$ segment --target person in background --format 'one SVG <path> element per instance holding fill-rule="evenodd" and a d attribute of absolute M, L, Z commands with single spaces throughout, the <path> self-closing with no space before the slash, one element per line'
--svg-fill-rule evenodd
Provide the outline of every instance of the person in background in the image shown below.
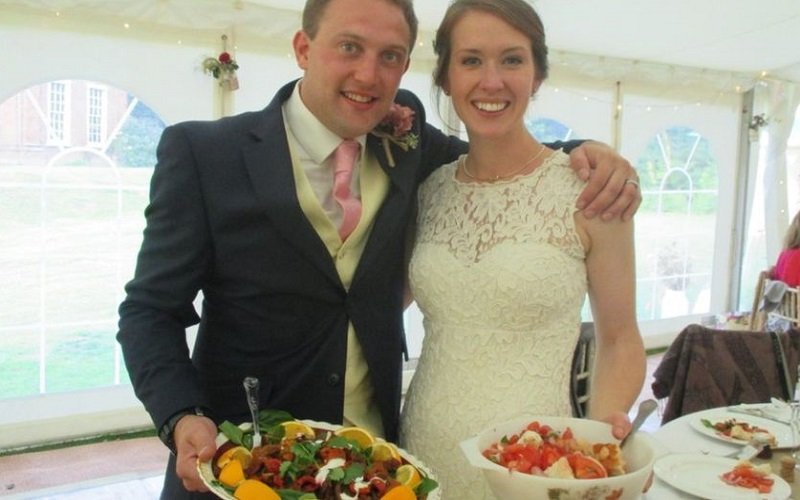
<path fill-rule="evenodd" d="M 163 441 L 174 451 L 167 466 L 162 499 L 212 498 L 201 481 L 195 463 L 212 458 L 219 421 L 248 422 L 249 413 L 242 382 L 246 376 L 258 377 L 260 407 L 286 410 L 296 417 L 364 427 L 372 433 L 396 441 L 401 399 L 402 357 L 404 353 L 403 292 L 406 270 L 406 231 L 419 184 L 437 167 L 467 151 L 467 144 L 426 124 L 424 107 L 413 93 L 398 89 L 415 43 L 417 24 L 411 0 L 307 0 L 301 29 L 292 40 L 297 63 L 303 71 L 302 79 L 285 84 L 265 109 L 214 121 L 181 123 L 166 128 L 158 146 L 143 239 L 135 272 L 120 306 L 118 338 L 136 395 L 147 409 Z M 586 212 L 630 219 L 642 199 L 635 185 L 624 181 L 636 177 L 632 166 L 607 146 L 589 141 L 573 149 L 574 169 L 590 179 L 580 205 Z M 186 341 L 186 328 L 200 323 L 191 353 Z M 192 303 L 201 291 L 203 299 L 199 317 Z"/>
<path fill-rule="evenodd" d="M 783 248 L 779 255 L 775 266 L 771 269 L 770 278 L 774 280 L 778 280 L 783 282 L 790 287 L 794 288 L 800 285 L 800 210 L 793 218 L 784 236 Z"/>
<path fill-rule="evenodd" d="M 401 420 L 401 445 L 435 472 L 445 498 L 464 500 L 493 498 L 482 475 L 471 468 L 458 443 L 496 424 L 521 415 L 571 416 L 570 384 L 571 364 L 581 325 L 581 310 L 587 291 L 593 316 L 597 347 L 588 417 L 609 422 L 619 439 L 630 431 L 629 411 L 641 391 L 646 367 L 644 346 L 635 317 L 635 265 L 632 221 L 588 219 L 574 204 L 585 184 L 569 166 L 569 156 L 536 140 L 523 122 L 530 103 L 549 71 L 542 20 L 525 0 L 457 0 L 451 3 L 436 34 L 434 82 L 450 99 L 469 136 L 470 152 L 434 171 L 420 187 L 416 235 L 409 270 L 410 289 L 424 316 L 425 334 L 421 354 L 405 400 Z"/>

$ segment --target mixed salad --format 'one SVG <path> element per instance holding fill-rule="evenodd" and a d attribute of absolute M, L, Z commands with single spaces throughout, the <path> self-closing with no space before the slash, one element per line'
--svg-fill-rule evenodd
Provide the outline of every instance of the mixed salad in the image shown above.
<path fill-rule="evenodd" d="M 760 434 L 770 446 L 776 446 L 776 437 L 768 430 L 738 419 L 732 418 L 717 422 L 712 422 L 707 419 L 701 419 L 701 423 L 706 427 L 711 429 L 720 435 L 735 440 L 749 442 L 756 434 Z"/>
<path fill-rule="evenodd" d="M 625 463 L 617 443 L 599 443 L 591 444 L 584 440 L 576 438 L 568 426 L 562 433 L 534 420 L 517 434 L 506 436 L 482 452 L 486 458 L 511 470 L 528 474 L 561 478 L 594 479 L 625 474 Z"/>
<path fill-rule="evenodd" d="M 408 461 L 393 444 L 375 438 L 362 428 L 330 426 L 326 429 L 312 426 L 282 411 L 262 410 L 258 416 L 263 441 L 260 446 L 252 448 L 253 432 L 226 421 L 218 427 L 227 440 L 219 446 L 211 462 L 215 486 L 237 499 L 298 500 L 409 500 L 424 499 L 439 485 L 421 469 Z"/>

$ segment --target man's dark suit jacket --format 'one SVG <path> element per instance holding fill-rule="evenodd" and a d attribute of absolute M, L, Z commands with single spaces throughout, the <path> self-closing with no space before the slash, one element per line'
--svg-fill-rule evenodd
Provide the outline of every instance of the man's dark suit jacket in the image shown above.
<path fill-rule="evenodd" d="M 121 305 L 118 337 L 135 392 L 158 427 L 179 410 L 197 406 L 209 408 L 218 420 L 245 421 L 250 419 L 241 382 L 246 375 L 259 377 L 261 407 L 287 410 L 296 417 L 342 423 L 348 321 L 352 322 L 365 356 L 387 440 L 397 438 L 401 385 L 401 362 L 405 347 L 402 311 L 407 226 L 414 206 L 417 185 L 434 169 L 466 150 L 466 144 L 425 124 L 425 111 L 415 95 L 400 90 L 395 102 L 415 109 L 414 131 L 421 138 L 417 148 L 405 152 L 392 145 L 396 166 L 389 168 L 380 140 L 368 135 L 367 144 L 390 179 L 390 188 L 376 218 L 348 292 L 341 283 L 332 258 L 299 205 L 281 108 L 296 84 L 285 85 L 266 109 L 210 122 L 189 122 L 167 127 L 161 137 L 146 216 L 147 224 L 134 278 L 126 287 L 127 296 Z M 199 330 L 190 361 L 185 339 L 185 328 L 199 322 Z M 192 303 L 200 289 L 203 293 L 202 314 L 198 318 Z"/>

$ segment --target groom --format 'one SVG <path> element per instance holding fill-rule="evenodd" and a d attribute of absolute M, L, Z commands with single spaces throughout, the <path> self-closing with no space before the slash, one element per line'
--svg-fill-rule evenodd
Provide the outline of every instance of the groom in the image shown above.
<path fill-rule="evenodd" d="M 162 498 L 205 498 L 188 491 L 206 491 L 196 472 L 196 460 L 210 460 L 215 450 L 216 420 L 248 421 L 249 415 L 241 380 L 247 375 L 259 378 L 261 407 L 287 410 L 296 417 L 362 426 L 391 440 L 396 440 L 401 391 L 401 357 L 405 351 L 402 313 L 406 231 L 413 210 L 417 185 L 435 168 L 466 152 L 466 144 L 426 124 L 424 107 L 412 93 L 397 90 L 415 42 L 417 26 L 411 0 L 307 0 L 302 27 L 293 40 L 296 59 L 305 76 L 284 86 L 265 109 L 211 122 L 182 123 L 166 128 L 159 144 L 144 237 L 134 277 L 126 287 L 127 295 L 121 305 L 118 337 L 137 397 L 143 402 L 165 443 L 175 452 L 170 458 Z M 577 167 L 596 166 L 584 197 L 590 200 L 603 189 L 589 208 L 608 209 L 611 216 L 631 216 L 641 199 L 623 180 L 636 176 L 631 166 L 603 144 L 587 143 L 571 154 Z M 357 141 L 354 176 L 346 190 L 360 207 L 349 236 L 339 232 L 344 212 L 332 196 L 334 153 L 344 138 Z M 370 133 L 396 103 L 415 113 L 410 131 L 382 139 Z M 191 358 L 186 342 L 185 328 L 200 323 Z M 200 317 L 192 303 L 199 291 L 204 295 Z M 394 141 L 418 139 L 405 150 Z"/>

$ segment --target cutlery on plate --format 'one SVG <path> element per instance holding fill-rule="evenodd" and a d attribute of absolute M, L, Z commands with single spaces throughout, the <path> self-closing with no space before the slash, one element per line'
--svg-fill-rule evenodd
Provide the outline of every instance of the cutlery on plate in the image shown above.
<path fill-rule="evenodd" d="M 765 436 L 756 434 L 745 446 L 738 451 L 729 455 L 730 456 L 739 460 L 750 460 L 756 457 L 769 443 L 769 439 Z"/>
<path fill-rule="evenodd" d="M 246 394 L 247 403 L 250 411 L 253 424 L 253 437 L 252 448 L 255 448 L 261 445 L 262 437 L 260 433 L 258 418 L 259 406 L 258 392 L 259 386 L 259 380 L 254 377 L 244 377 L 243 384 Z"/>
<path fill-rule="evenodd" d="M 637 431 L 650 415 L 657 407 L 657 402 L 653 399 L 647 399 L 640 403 L 635 417 L 632 423 L 632 427 L 629 433 L 621 441 L 619 446 L 622 448 L 629 438 Z"/>
<path fill-rule="evenodd" d="M 727 411 L 734 413 L 758 417 L 788 425 L 790 421 L 779 416 L 772 412 L 767 411 L 761 407 L 746 405 L 739 405 L 727 407 Z"/>

